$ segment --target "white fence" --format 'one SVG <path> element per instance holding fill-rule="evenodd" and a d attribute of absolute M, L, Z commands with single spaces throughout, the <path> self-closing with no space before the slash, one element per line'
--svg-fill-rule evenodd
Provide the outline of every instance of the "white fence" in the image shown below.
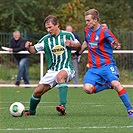
<path fill-rule="evenodd" d="M 43 68 L 45 64 L 44 63 L 44 52 L 43 51 L 38 53 L 39 55 L 40 53 L 40 79 L 43 77 L 44 73 Z M 113 53 L 118 54 L 116 53 L 122 54 L 126 53 L 131 54 L 133 54 L 133 50 L 114 50 Z M 1 84 L 0 82 L 0 87 L 19 87 L 13 84 Z M 21 84 L 20 87 L 35 87 L 38 85 L 36 84 L 28 84 L 30 85 Z M 70 84 L 67 86 L 72 87 L 83 87 L 83 84 L 73 85 L 75 84 Z M 129 88 L 133 88 L 133 84 L 127 84 L 122 86 L 125 86 L 123 87 Z M 13 54 L 11 52 L 5 51 L 0 51 L 0 54 Z M 30 52 L 25 51 L 20 51 L 22 52 L 18 52 L 18 54 L 26 54 Z M 89 52 L 85 51 L 84 51 L 85 54 Z M 133 69 L 133 66 L 132 67 Z"/>

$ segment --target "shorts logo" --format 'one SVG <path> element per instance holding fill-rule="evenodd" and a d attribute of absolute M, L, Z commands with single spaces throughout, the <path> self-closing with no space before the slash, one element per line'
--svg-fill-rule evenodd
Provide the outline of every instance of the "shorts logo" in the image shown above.
<path fill-rule="evenodd" d="M 52 51 L 55 55 L 59 55 L 63 54 L 63 53 L 65 49 L 64 47 L 60 45 L 55 45 L 57 46 L 53 47 Z"/>

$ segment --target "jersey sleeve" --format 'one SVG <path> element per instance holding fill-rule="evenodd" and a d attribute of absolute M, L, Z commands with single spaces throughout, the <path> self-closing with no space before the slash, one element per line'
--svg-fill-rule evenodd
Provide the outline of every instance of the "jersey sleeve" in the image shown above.
<path fill-rule="evenodd" d="M 75 37 L 73 33 L 69 33 L 71 34 L 70 39 L 71 43 L 76 44 L 76 43 L 80 43 Z"/>
<path fill-rule="evenodd" d="M 34 47 L 37 52 L 45 50 L 44 49 L 44 42 L 45 41 L 41 40 L 36 44 L 35 43 Z"/>
<path fill-rule="evenodd" d="M 105 34 L 105 38 L 110 42 L 108 43 L 113 43 L 114 41 L 117 42 L 119 41 L 117 39 L 112 32 L 108 29 L 104 31 L 106 32 L 103 34 Z"/>
<path fill-rule="evenodd" d="M 46 36 L 43 37 L 39 40 L 37 44 L 34 45 L 34 47 L 36 51 L 36 52 L 43 51 L 44 51 L 44 44 L 45 40 L 44 42 L 45 38 L 44 40 L 45 37 Z"/>

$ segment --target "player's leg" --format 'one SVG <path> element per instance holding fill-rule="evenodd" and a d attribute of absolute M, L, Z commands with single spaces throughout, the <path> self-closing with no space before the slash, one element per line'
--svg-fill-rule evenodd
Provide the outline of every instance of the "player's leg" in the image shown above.
<path fill-rule="evenodd" d="M 95 85 L 89 84 L 85 83 L 87 84 L 84 84 L 84 88 L 85 92 L 89 94 L 98 93 L 104 90 L 109 89 L 113 89 L 112 85 L 108 82 L 106 84 L 106 82 L 102 84 L 96 83 Z"/>
<path fill-rule="evenodd" d="M 128 116 L 133 118 L 133 108 L 131 104 L 130 99 L 128 95 L 128 93 L 125 88 L 121 85 L 119 81 L 115 80 L 112 81 L 112 85 L 113 85 L 115 90 L 117 91 L 118 95 L 125 106 L 127 110 L 128 114 Z"/>
<path fill-rule="evenodd" d="M 38 84 L 37 88 L 35 89 L 30 99 L 30 101 L 29 110 L 25 111 L 26 112 L 22 115 L 24 116 L 31 115 L 35 115 L 36 111 L 36 108 L 39 103 L 41 99 L 41 96 L 50 89 L 50 85 Z"/>
<path fill-rule="evenodd" d="M 96 75 L 100 75 L 100 77 L 96 79 L 97 82 L 93 89 L 93 93 L 97 93 L 107 89 L 114 89 L 114 88 L 110 81 L 107 77 L 108 73 L 106 73 L 107 70 L 107 72 L 112 70 L 108 70 L 108 68 L 111 69 L 113 69 L 107 66 L 104 67 L 94 70 L 96 71 Z M 113 66 L 114 72 L 114 74 L 113 72 L 114 76 L 118 77 L 119 79 L 119 72 L 117 67 L 115 66 Z"/>
<path fill-rule="evenodd" d="M 98 74 L 100 70 L 101 69 L 95 69 L 91 68 L 93 69 L 88 69 L 88 70 L 84 77 L 84 91 L 89 94 L 97 93 L 106 89 L 110 89 L 111 85 L 109 82 L 105 82 L 105 80 L 99 75 L 101 74 Z"/>
<path fill-rule="evenodd" d="M 65 115 L 66 114 L 65 110 L 66 110 L 67 97 L 68 89 L 67 82 L 71 80 L 72 79 L 74 75 L 74 71 L 71 71 L 71 73 L 68 69 L 64 69 L 62 70 L 58 73 L 56 79 L 57 77 L 58 87 L 58 92 L 60 103 L 60 105 L 56 107 L 56 110 L 60 112 L 61 114 Z"/>
<path fill-rule="evenodd" d="M 118 95 L 122 101 L 126 108 L 129 113 L 129 117 L 133 117 L 133 107 L 131 105 L 129 97 L 127 92 L 125 88 L 122 88 L 124 87 L 120 84 L 119 79 L 119 77 L 117 76 L 116 75 L 117 70 L 116 72 L 116 67 L 112 65 L 108 66 L 108 68 L 106 72 L 108 73 L 106 79 L 107 77 L 109 81 L 110 79 L 112 86 L 113 84 L 114 89 L 117 91 Z"/>
<path fill-rule="evenodd" d="M 105 82 L 101 84 L 97 83 L 94 87 L 92 93 L 98 93 L 104 90 L 111 89 L 113 89 L 113 87 L 110 82 Z"/>
<path fill-rule="evenodd" d="M 93 89 L 95 84 L 96 84 L 96 79 L 97 77 L 95 77 L 95 79 L 93 78 L 93 72 L 91 70 L 93 69 L 88 69 L 88 71 L 86 73 L 84 77 L 84 85 L 83 88 L 84 90 L 87 94 L 92 94 L 93 93 Z M 94 80 L 93 79 L 94 79 Z"/>
<path fill-rule="evenodd" d="M 60 104 L 59 106 L 56 106 L 56 110 L 62 114 L 63 115 L 67 114 L 66 113 L 66 107 L 67 99 L 68 87 L 66 82 L 61 82 L 60 84 L 59 82 L 58 89 L 58 93 Z"/>
<path fill-rule="evenodd" d="M 65 70 L 61 70 L 57 75 L 56 79 L 57 77 L 58 87 L 58 93 L 59 97 L 60 105 L 56 107 L 56 110 L 60 112 L 61 114 L 65 115 L 66 104 L 67 100 L 68 87 L 66 82 L 67 80 L 68 75 L 66 71 Z"/>
<path fill-rule="evenodd" d="M 36 108 L 39 103 L 41 99 L 41 96 L 46 92 L 52 88 L 58 83 L 55 82 L 55 78 L 57 74 L 56 72 L 49 70 L 48 70 L 46 74 L 40 81 L 37 87 L 34 91 L 30 99 L 30 103 L 29 110 L 28 109 L 27 114 L 25 111 L 24 116 L 31 115 L 33 114 L 34 115 L 36 111 Z"/>

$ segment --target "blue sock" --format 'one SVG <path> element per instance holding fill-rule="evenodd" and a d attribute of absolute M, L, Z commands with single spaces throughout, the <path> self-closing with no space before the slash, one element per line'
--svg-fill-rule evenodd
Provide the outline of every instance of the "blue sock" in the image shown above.
<path fill-rule="evenodd" d="M 119 92 L 118 93 L 118 94 L 120 98 L 125 106 L 128 112 L 128 110 L 133 110 L 132 105 L 131 107 L 130 100 L 128 94 L 124 88 Z"/>
<path fill-rule="evenodd" d="M 94 85 L 93 93 L 97 93 L 106 89 L 110 89 L 110 86 L 112 86 L 108 83 L 106 83 L 102 85 L 98 84 L 95 86 Z"/>

